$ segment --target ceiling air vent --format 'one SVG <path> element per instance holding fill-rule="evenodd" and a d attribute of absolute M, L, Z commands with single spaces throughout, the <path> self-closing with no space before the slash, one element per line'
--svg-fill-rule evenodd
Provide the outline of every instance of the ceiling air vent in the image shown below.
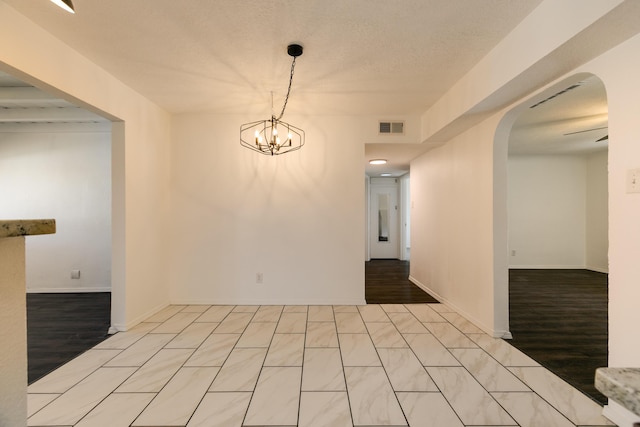
<path fill-rule="evenodd" d="M 379 134 L 404 134 L 404 122 L 400 122 L 380 121 L 379 124 Z"/>

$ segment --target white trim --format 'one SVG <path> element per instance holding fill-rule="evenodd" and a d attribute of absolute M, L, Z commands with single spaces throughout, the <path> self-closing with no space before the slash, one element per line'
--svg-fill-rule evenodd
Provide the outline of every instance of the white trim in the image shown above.
<path fill-rule="evenodd" d="M 96 293 L 111 292 L 111 286 L 100 286 L 98 287 L 85 287 L 73 288 L 69 287 L 51 288 L 27 288 L 25 292 L 34 294 L 39 293 Z"/>
<path fill-rule="evenodd" d="M 608 274 L 609 272 L 608 268 L 592 267 L 585 267 L 585 269 L 592 271 L 601 273 Z"/>
<path fill-rule="evenodd" d="M 604 406 L 602 415 L 613 422 L 619 427 L 634 427 L 635 423 L 640 423 L 640 417 L 629 411 L 622 406 L 611 400 L 610 399 L 608 405 Z"/>
<path fill-rule="evenodd" d="M 143 314 L 124 324 L 118 323 L 113 323 L 109 330 L 109 334 L 112 334 L 116 332 L 124 332 L 132 328 L 150 317 L 155 314 L 172 304 L 168 303 L 163 303 L 150 310 Z"/>
<path fill-rule="evenodd" d="M 454 304 L 429 288 L 410 275 L 409 280 L 417 286 L 432 296 L 440 302 L 445 304 L 455 310 L 459 314 L 476 326 L 495 338 L 512 339 L 512 334 L 507 330 L 495 330 L 476 319 L 471 315 L 458 307 Z"/>
<path fill-rule="evenodd" d="M 367 305 L 366 300 L 357 298 L 359 299 L 342 299 L 338 300 L 332 299 L 320 299 L 316 300 L 302 299 L 280 299 L 276 300 L 246 299 L 242 299 L 238 300 L 234 299 L 214 299 L 216 300 L 198 299 L 193 300 L 191 299 L 180 300 L 172 302 L 171 305 Z"/>
<path fill-rule="evenodd" d="M 585 266 L 567 265 L 509 265 L 509 269 L 573 269 L 577 270 L 584 269 L 590 269 Z"/>

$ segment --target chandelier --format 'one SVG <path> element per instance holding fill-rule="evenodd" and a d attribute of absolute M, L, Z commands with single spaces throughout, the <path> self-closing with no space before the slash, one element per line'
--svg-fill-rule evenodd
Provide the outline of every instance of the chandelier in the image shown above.
<path fill-rule="evenodd" d="M 270 119 L 263 120 L 242 124 L 240 128 L 240 142 L 243 147 L 248 148 L 261 154 L 274 156 L 298 150 L 304 145 L 305 134 L 303 130 L 281 120 L 284 114 L 290 94 L 296 60 L 303 52 L 303 46 L 296 44 L 292 44 L 287 47 L 288 54 L 293 58 L 292 62 L 288 89 L 282 109 L 277 118 L 273 112 Z M 273 92 L 272 94 L 272 111 L 273 109 Z"/>

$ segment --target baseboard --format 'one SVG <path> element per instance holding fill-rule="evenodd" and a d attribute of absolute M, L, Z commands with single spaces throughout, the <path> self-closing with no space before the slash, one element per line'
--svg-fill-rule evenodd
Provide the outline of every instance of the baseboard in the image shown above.
<path fill-rule="evenodd" d="M 633 427 L 640 422 L 640 417 L 639 417 L 620 405 L 610 400 L 609 399 L 609 404 L 604 406 L 602 415 L 614 423 L 619 427 Z"/>
<path fill-rule="evenodd" d="M 556 269 L 580 270 L 589 269 L 585 266 L 566 265 L 509 265 L 508 269 L 551 269 L 549 270 Z"/>
<path fill-rule="evenodd" d="M 601 273 L 608 274 L 609 272 L 608 268 L 591 267 L 587 266 L 589 267 L 585 267 L 585 269 L 596 272 Z"/>
<path fill-rule="evenodd" d="M 175 305 L 366 305 L 366 301 L 363 299 L 321 299 L 315 300 L 311 299 L 280 299 L 274 300 L 252 299 L 230 299 L 199 299 L 195 300 L 191 299 L 183 299 L 185 300 L 176 299 L 170 304 Z"/>
<path fill-rule="evenodd" d="M 478 327 L 488 334 L 495 338 L 511 339 L 512 337 L 510 331 L 502 330 L 495 330 L 492 328 L 485 325 L 473 316 L 454 304 L 413 277 L 409 275 L 409 280 L 440 302 L 445 304 L 476 326 Z"/>
<path fill-rule="evenodd" d="M 76 287 L 70 288 L 72 287 L 48 288 L 27 288 L 26 291 L 28 293 L 88 293 L 96 293 L 111 292 L 111 286 L 97 286 L 95 287 L 82 287 L 78 288 Z"/>
<path fill-rule="evenodd" d="M 112 334 L 116 332 L 124 332 L 134 327 L 148 318 L 162 310 L 170 305 L 170 303 L 162 303 L 154 308 L 149 310 L 143 314 L 136 317 L 130 321 L 123 323 L 116 323 L 112 324 L 109 330 L 109 334 Z"/>

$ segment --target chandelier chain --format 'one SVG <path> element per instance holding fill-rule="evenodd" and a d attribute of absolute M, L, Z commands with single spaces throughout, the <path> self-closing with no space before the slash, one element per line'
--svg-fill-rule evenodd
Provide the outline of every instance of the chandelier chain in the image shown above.
<path fill-rule="evenodd" d="M 293 59 L 290 72 L 290 77 L 289 84 L 287 92 L 283 106 L 280 114 L 276 121 L 280 121 L 283 116 L 287 105 L 290 94 L 294 72 L 295 65 L 296 61 L 296 57 L 294 55 Z"/>

